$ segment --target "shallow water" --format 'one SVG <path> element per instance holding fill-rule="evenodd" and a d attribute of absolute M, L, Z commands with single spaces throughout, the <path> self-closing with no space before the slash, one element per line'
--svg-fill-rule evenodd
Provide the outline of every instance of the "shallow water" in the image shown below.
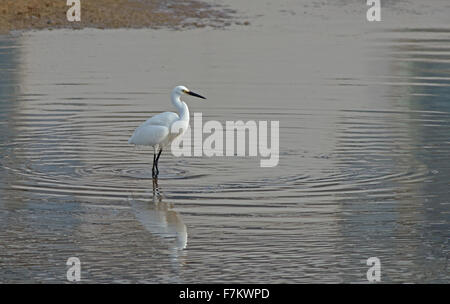
<path fill-rule="evenodd" d="M 97 30 L 32 32 L 0 37 L 0 282 L 66 282 L 67 258 L 77 256 L 82 262 L 82 282 L 170 282 L 185 283 L 238 282 L 268 283 L 329 282 L 366 283 L 367 259 L 374 256 L 381 260 L 383 282 L 449 282 L 449 274 L 450 86 L 450 27 L 439 15 L 441 2 L 436 1 L 432 11 L 411 1 L 412 9 L 388 6 L 380 24 L 365 22 L 365 8 L 351 1 L 307 6 L 286 0 L 272 4 L 225 1 L 251 19 L 251 26 L 232 26 L 225 29 L 202 29 L 179 32 L 170 30 Z M 132 147 L 126 143 L 136 126 L 153 114 L 171 109 L 168 92 L 179 83 L 209 98 L 206 102 L 187 99 L 191 112 L 203 113 L 203 121 L 212 120 L 280 120 L 280 162 L 276 168 L 261 168 L 258 157 L 176 157 L 164 152 L 160 162 L 160 178 L 156 184 L 151 179 L 152 150 Z"/>

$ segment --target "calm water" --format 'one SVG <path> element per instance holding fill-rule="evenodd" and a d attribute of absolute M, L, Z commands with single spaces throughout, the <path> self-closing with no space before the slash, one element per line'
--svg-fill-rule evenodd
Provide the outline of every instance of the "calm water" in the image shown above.
<path fill-rule="evenodd" d="M 438 0 L 434 5 L 387 6 L 379 24 L 365 22 L 365 7 L 353 1 L 308 6 L 285 0 L 273 4 L 227 0 L 251 21 L 251 26 L 233 26 L 221 30 L 203 29 L 180 32 L 168 30 L 121 30 L 43 31 L 0 37 L 0 282 L 66 282 L 67 258 L 74 256 L 82 260 L 82 282 L 175 282 L 180 283 L 241 282 L 282 283 L 313 282 L 366 282 L 367 258 L 374 256 L 381 260 L 383 282 L 449 282 L 450 80 L 450 27 L 441 16 L 447 2 Z M 206 103 L 187 98 L 191 113 L 202 112 L 204 120 L 280 120 L 280 162 L 276 168 L 259 168 L 259 158 L 239 157 L 175 157 L 165 152 L 160 161 L 161 176 L 156 184 L 151 179 L 152 150 L 132 147 L 126 143 L 136 126 L 153 114 L 171 109 L 168 92 L 179 83 L 209 98 Z"/>

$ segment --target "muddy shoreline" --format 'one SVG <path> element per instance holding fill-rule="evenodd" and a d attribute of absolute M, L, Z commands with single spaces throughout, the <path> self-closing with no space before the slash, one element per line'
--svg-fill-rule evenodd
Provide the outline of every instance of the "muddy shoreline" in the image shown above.
<path fill-rule="evenodd" d="M 0 4 L 0 33 L 4 34 L 16 30 L 50 29 L 67 28 L 79 29 L 88 27 L 104 29 L 109 28 L 171 28 L 176 29 L 206 27 L 224 27 L 233 23 L 242 24 L 238 21 L 233 19 L 233 15 L 237 12 L 225 7 L 213 6 L 200 0 L 81 0 L 81 22 L 69 22 L 66 15 L 69 8 L 66 4 L 66 0 L 2 0 Z M 241 23 L 248 24 L 246 21 Z"/>

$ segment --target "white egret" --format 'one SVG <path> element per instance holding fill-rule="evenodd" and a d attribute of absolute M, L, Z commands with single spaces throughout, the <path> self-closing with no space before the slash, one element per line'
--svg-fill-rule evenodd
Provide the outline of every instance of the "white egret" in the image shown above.
<path fill-rule="evenodd" d="M 171 93 L 171 99 L 172 103 L 177 110 L 178 114 L 173 112 L 163 112 L 148 119 L 135 130 L 128 142 L 130 144 L 152 146 L 154 149 L 154 154 L 152 172 L 152 177 L 155 178 L 159 175 L 158 163 L 162 150 L 172 142 L 176 137 L 180 136 L 185 132 L 189 125 L 189 110 L 187 104 L 180 99 L 183 94 L 187 94 L 193 96 L 204 99 L 206 98 L 198 94 L 191 91 L 184 86 L 176 86 Z M 171 127 L 176 123 L 176 128 Z"/>

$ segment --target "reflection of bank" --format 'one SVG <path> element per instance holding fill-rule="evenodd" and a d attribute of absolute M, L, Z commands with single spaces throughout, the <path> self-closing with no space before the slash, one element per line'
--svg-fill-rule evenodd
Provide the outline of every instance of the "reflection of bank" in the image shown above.
<path fill-rule="evenodd" d="M 25 282 L 29 283 L 44 282 L 55 282 L 61 279 L 60 274 L 65 272 L 65 265 L 60 262 L 68 259 L 68 252 L 77 252 L 77 247 L 70 237 L 81 221 L 74 215 L 79 209 L 79 205 L 72 198 L 55 200 L 42 197 L 45 190 L 37 180 L 41 176 L 44 168 L 62 168 L 66 166 L 52 167 L 43 158 L 50 159 L 48 152 L 53 147 L 54 139 L 43 134 L 43 130 L 52 122 L 51 117 L 40 107 L 49 100 L 38 103 L 43 92 L 39 91 L 39 86 L 32 86 L 30 81 L 34 76 L 41 81 L 43 73 L 32 73 L 29 69 L 29 51 L 26 47 L 28 38 L 22 35 L 0 36 L 0 245 L 2 256 L 0 270 L 0 280 L 4 282 Z M 32 88 L 38 88 L 35 92 Z"/>
<path fill-rule="evenodd" d="M 17 176 L 11 174 L 10 170 L 4 168 L 10 166 L 6 163 L 9 159 L 13 159 L 11 144 L 11 140 L 16 136 L 17 132 L 16 120 L 10 118 L 17 109 L 20 87 L 20 78 L 17 72 L 17 66 L 20 59 L 20 53 L 19 48 L 15 45 L 19 42 L 12 38 L 2 38 L 0 41 L 0 144 L 0 182 L 2 186 L 7 184 Z M 3 191 L 4 187 L 0 187 L 0 209 L 7 203 L 6 198 L 8 194 Z M 0 212 L 0 221 L 2 217 L 3 212 Z M 9 177 L 9 174 L 14 176 Z"/>
<path fill-rule="evenodd" d="M 1 173 L 1 171 L 10 166 L 7 162 L 15 157 L 13 154 L 13 143 L 19 132 L 18 125 L 17 113 L 20 112 L 22 88 L 21 85 L 21 74 L 19 69 L 21 54 L 20 42 L 18 38 L 12 37 L 3 37 L 0 39 L 0 173 L 0 180 L 2 185 L 9 181 L 6 176 L 10 174 L 10 170 Z M 0 196 L 0 203 L 5 195 Z"/>
<path fill-rule="evenodd" d="M 163 201 L 158 184 L 157 180 L 153 180 L 153 197 L 150 199 L 139 197 L 129 197 L 129 201 L 132 209 L 137 219 L 148 232 L 163 239 L 169 246 L 171 257 L 178 260 L 181 250 L 186 248 L 187 244 L 187 229 L 180 215 L 174 210 L 171 204 Z"/>
<path fill-rule="evenodd" d="M 417 30 L 408 37 L 408 32 L 402 30 L 400 39 L 388 41 L 393 44 L 386 52 L 391 52 L 389 60 L 384 61 L 386 65 L 377 64 L 375 78 L 386 79 L 386 83 L 374 82 L 363 101 L 368 102 L 375 111 L 365 109 L 346 111 L 336 129 L 341 130 L 335 155 L 339 161 L 337 165 L 349 181 L 355 175 L 357 184 L 339 199 L 343 211 L 340 215 L 341 234 L 344 240 L 341 251 L 353 253 L 346 268 L 350 268 L 366 257 L 376 256 L 382 260 L 382 281 L 421 282 L 431 279 L 438 282 L 447 280 L 448 250 L 448 208 L 449 152 L 450 135 L 449 128 L 450 90 L 449 81 L 448 40 L 436 33 Z M 345 274 L 344 281 L 352 281 L 351 275 Z"/>
<path fill-rule="evenodd" d="M 448 272 L 449 242 L 448 233 L 450 226 L 448 211 L 448 200 L 450 173 L 450 101 L 450 56 L 448 52 L 448 38 L 449 30 L 444 29 L 438 34 L 433 34 L 433 43 L 416 41 L 401 49 L 411 62 L 402 65 L 401 75 L 410 79 L 412 83 L 407 86 L 408 94 L 404 99 L 410 109 L 409 116 L 409 132 L 414 140 L 414 144 L 411 153 L 426 166 L 428 173 L 427 178 L 420 186 L 422 195 L 414 199 L 422 201 L 422 206 L 420 214 L 423 219 L 421 225 L 415 225 L 417 234 L 422 238 L 414 254 L 419 257 L 417 263 L 422 276 L 432 278 L 437 282 L 448 282 Z M 432 33 L 431 29 L 427 34 Z M 423 50 L 421 53 L 416 50 Z"/>

